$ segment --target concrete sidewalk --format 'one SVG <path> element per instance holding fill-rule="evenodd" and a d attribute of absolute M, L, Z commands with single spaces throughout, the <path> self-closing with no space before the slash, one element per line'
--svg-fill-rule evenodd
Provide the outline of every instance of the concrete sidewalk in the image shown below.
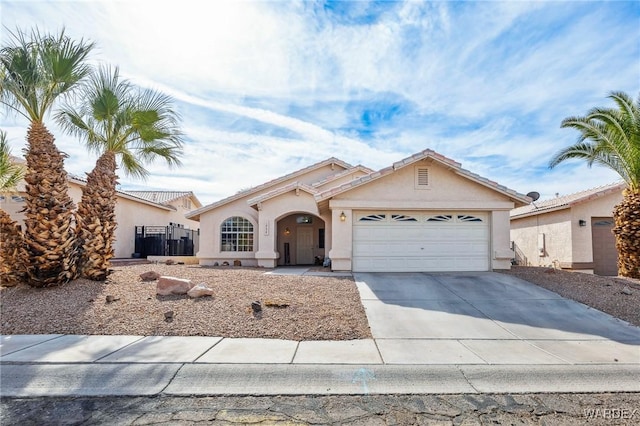
<path fill-rule="evenodd" d="M 306 341 L 190 336 L 14 335 L 0 336 L 0 394 L 11 397 L 141 395 L 294 395 L 496 393 L 563 392 L 640 392 L 640 328 L 521 280 L 494 273 L 462 274 L 360 274 L 355 278 L 373 335 L 372 339 L 344 341 Z M 269 273 L 294 275 L 324 273 L 305 268 L 277 268 Z"/>
<path fill-rule="evenodd" d="M 199 337 L 36 335 L 0 336 L 0 394 L 11 397 L 138 395 L 288 395 L 373 394 L 524 392 L 640 392 L 640 359 L 632 356 L 640 347 L 628 344 L 629 358 L 605 363 L 596 359 L 579 362 L 554 357 L 552 363 L 547 359 L 522 359 L 527 362 L 489 363 L 479 354 L 477 358 L 463 362 L 449 352 L 449 363 L 421 361 L 415 353 L 407 353 L 404 361 L 397 355 L 390 363 L 382 356 L 379 347 L 383 340 L 325 341 L 300 342 L 270 339 L 234 339 L 214 337 Z M 431 344 L 437 353 L 446 341 L 425 339 L 421 343 L 427 355 Z"/>

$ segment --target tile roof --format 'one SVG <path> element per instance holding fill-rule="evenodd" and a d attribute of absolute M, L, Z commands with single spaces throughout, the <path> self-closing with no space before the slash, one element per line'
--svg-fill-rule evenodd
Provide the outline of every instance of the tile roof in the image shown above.
<path fill-rule="evenodd" d="M 251 207 L 259 203 L 275 197 L 282 194 L 295 190 L 302 190 L 312 195 L 316 195 L 317 190 L 311 186 L 296 181 L 282 187 L 279 187 L 271 191 L 257 196 L 246 201 Z"/>
<path fill-rule="evenodd" d="M 608 195 L 612 193 L 620 192 L 627 186 L 623 181 L 613 183 L 558 197 L 546 200 L 533 202 L 529 205 L 521 207 L 511 210 L 510 215 L 512 219 L 515 218 L 535 215 L 552 211 L 568 208 L 576 204 L 584 202 Z"/>
<path fill-rule="evenodd" d="M 346 176 L 355 172 L 359 171 L 363 172 L 367 174 L 373 173 L 373 170 L 361 165 L 357 165 L 341 172 L 327 177 L 319 181 L 312 184 L 313 187 L 316 188 L 327 184 L 342 177 Z"/>
<path fill-rule="evenodd" d="M 189 219 L 198 220 L 200 214 L 245 197 L 268 189 L 268 188 L 290 179 L 303 175 L 309 172 L 327 165 L 335 164 L 346 169 L 354 167 L 349 164 L 341 160 L 334 157 L 331 157 L 327 159 L 311 165 L 265 183 L 249 189 L 245 191 L 242 191 L 231 196 L 215 202 L 188 213 L 185 215 Z"/>
<path fill-rule="evenodd" d="M 166 204 L 184 197 L 195 197 L 192 191 L 143 191 L 127 190 L 123 192 L 145 199 L 149 201 L 154 202 L 161 204 Z"/>
<path fill-rule="evenodd" d="M 173 201 L 187 196 L 191 198 L 197 207 L 201 207 L 202 206 L 200 202 L 192 191 L 144 191 L 124 190 L 120 189 L 116 191 L 118 194 L 126 196 L 130 198 L 148 202 L 148 203 L 175 210 L 176 209 L 168 204 Z M 87 181 L 85 178 L 69 173 L 68 174 L 68 178 L 85 185 Z"/>
<path fill-rule="evenodd" d="M 146 199 L 122 190 L 117 189 L 116 192 L 120 196 L 148 204 L 167 210 L 176 210 L 175 208 L 169 205 L 164 204 Z M 74 174 L 68 173 L 68 179 L 77 183 L 81 185 L 86 185 L 87 179 Z"/>
<path fill-rule="evenodd" d="M 331 188 L 316 194 L 315 199 L 319 202 L 330 198 L 341 193 L 345 192 L 392 173 L 400 169 L 423 159 L 430 158 L 439 163 L 448 167 L 456 173 L 489 188 L 493 189 L 506 195 L 520 204 L 529 204 L 531 199 L 525 195 L 515 191 L 488 179 L 462 168 L 461 164 L 430 149 L 427 149 L 394 163 L 390 166 L 357 179 L 345 184 Z"/>

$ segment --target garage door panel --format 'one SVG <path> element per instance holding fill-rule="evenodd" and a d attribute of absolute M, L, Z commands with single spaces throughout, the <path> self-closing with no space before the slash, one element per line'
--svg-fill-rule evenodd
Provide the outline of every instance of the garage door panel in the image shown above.
<path fill-rule="evenodd" d="M 385 220 L 356 222 L 353 228 L 353 271 L 401 272 L 406 271 L 485 271 L 489 269 L 489 247 L 490 233 L 486 213 L 467 213 L 449 212 L 445 213 L 393 212 L 363 213 L 357 216 L 385 217 Z M 393 222 L 393 216 L 403 214 L 419 219 L 411 222 Z M 439 220 L 428 220 L 434 217 Z"/>

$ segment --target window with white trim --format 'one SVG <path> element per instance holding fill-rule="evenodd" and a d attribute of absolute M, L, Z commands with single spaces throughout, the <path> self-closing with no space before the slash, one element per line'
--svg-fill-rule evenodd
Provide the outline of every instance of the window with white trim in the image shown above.
<path fill-rule="evenodd" d="M 415 167 L 415 189 L 430 189 L 429 171 L 428 167 Z"/>
<path fill-rule="evenodd" d="M 253 251 L 253 225 L 248 219 L 236 216 L 226 219 L 221 226 L 221 252 L 248 252 Z"/>

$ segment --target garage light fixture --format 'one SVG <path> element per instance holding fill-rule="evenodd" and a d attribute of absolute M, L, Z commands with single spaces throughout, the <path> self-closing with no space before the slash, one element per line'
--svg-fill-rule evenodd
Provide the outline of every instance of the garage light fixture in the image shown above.
<path fill-rule="evenodd" d="M 287 226 L 284 231 L 285 236 L 286 235 L 290 235 L 291 232 L 289 228 Z"/>
<path fill-rule="evenodd" d="M 579 220 L 579 226 L 582 227 L 586 226 L 586 221 L 584 220 Z"/>
<path fill-rule="evenodd" d="M 340 215 L 340 219 L 342 222 L 346 221 L 346 216 L 343 210 Z"/>

